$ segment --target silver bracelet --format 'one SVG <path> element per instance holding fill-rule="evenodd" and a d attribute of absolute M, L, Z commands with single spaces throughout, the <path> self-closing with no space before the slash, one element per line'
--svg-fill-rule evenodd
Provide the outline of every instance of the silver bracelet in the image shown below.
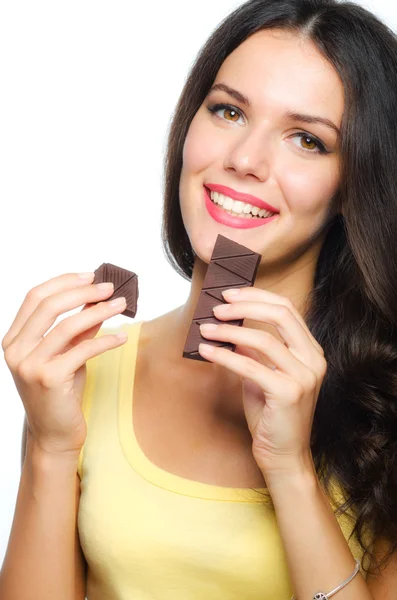
<path fill-rule="evenodd" d="M 355 569 L 352 575 L 336 588 L 330 592 L 327 593 L 319 592 L 314 595 L 313 600 L 327 600 L 347 585 L 356 575 L 360 569 L 360 564 L 361 564 L 359 559 L 355 559 L 356 565 Z M 296 600 L 294 595 L 290 600 Z"/>

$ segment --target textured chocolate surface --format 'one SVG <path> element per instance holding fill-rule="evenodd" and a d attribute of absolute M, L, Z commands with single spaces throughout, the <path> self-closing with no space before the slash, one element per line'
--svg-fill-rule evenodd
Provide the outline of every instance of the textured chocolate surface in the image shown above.
<path fill-rule="evenodd" d="M 109 263 L 104 263 L 95 270 L 94 284 L 105 282 L 112 282 L 114 285 L 114 291 L 111 297 L 106 300 L 107 302 L 120 297 L 125 297 L 127 304 L 126 309 L 121 314 L 133 318 L 135 317 L 137 310 L 137 302 L 139 293 L 138 286 L 138 278 L 135 273 Z"/>
<path fill-rule="evenodd" d="M 211 345 L 235 350 L 235 345 L 231 343 L 207 339 L 201 336 L 199 326 L 205 323 L 226 323 L 242 327 L 243 319 L 223 321 L 216 318 L 212 309 L 219 304 L 227 304 L 222 295 L 222 291 L 235 287 L 249 287 L 253 285 L 255 280 L 261 259 L 261 255 L 219 234 L 209 263 L 203 285 L 193 317 L 183 352 L 183 357 L 206 362 L 210 362 L 199 354 L 198 347 L 201 342 Z"/>

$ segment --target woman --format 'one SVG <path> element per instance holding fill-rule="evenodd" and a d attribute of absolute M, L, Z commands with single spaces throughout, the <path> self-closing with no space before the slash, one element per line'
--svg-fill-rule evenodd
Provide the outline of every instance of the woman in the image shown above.
<path fill-rule="evenodd" d="M 71 273 L 53 279 L 30 291 L 3 341 L 4 353 L 25 406 L 28 424 L 26 456 L 9 546 L 0 579 L 1 598 L 84 598 L 86 587 L 89 600 L 112 598 L 173 598 L 249 599 L 326 598 L 338 593 L 340 600 L 397 599 L 396 347 L 396 173 L 397 42 L 394 34 L 372 14 L 355 4 L 330 0 L 251 0 L 234 11 L 213 33 L 192 67 L 171 124 L 166 165 L 163 241 L 171 263 L 192 285 L 186 304 L 156 319 L 98 331 L 106 318 L 124 311 L 125 304 L 111 307 L 104 300 L 112 294 Z M 224 294 L 225 304 L 213 312 L 222 323 L 217 329 L 201 328 L 203 338 L 236 344 L 236 351 L 199 346 L 204 362 L 182 359 L 182 350 L 218 233 L 263 255 L 254 287 Z M 86 310 L 61 322 L 43 339 L 44 334 L 59 315 L 82 304 Z M 227 320 L 245 318 L 244 327 L 229 326 Z M 128 341 L 115 337 L 128 332 Z"/>

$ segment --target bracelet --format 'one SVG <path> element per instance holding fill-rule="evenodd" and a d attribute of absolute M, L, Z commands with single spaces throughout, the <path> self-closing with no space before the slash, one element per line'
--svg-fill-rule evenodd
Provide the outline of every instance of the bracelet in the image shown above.
<path fill-rule="evenodd" d="M 355 559 L 356 565 L 355 569 L 351 576 L 336 588 L 330 592 L 327 593 L 319 592 L 314 595 L 313 600 L 327 600 L 330 598 L 348 584 L 355 576 L 359 571 L 360 569 L 360 564 L 361 564 L 359 559 Z M 296 600 L 294 595 L 291 599 L 292 600 Z"/>

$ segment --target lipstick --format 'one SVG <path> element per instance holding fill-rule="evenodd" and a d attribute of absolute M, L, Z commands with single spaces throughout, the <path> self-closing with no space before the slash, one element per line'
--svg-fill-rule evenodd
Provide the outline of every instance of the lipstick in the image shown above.
<path fill-rule="evenodd" d="M 217 184 L 208 183 L 204 186 L 212 191 L 217 192 L 236 200 L 259 207 L 260 209 L 264 209 L 267 211 L 275 213 L 279 213 L 279 210 L 257 197 L 249 194 L 245 193 L 238 192 L 226 186 Z"/>
<path fill-rule="evenodd" d="M 212 201 L 209 195 L 209 192 L 204 185 L 204 201 L 208 212 L 214 220 L 230 227 L 237 228 L 246 229 L 260 227 L 265 225 L 278 217 L 278 213 L 268 218 L 254 218 L 235 217 L 229 214 L 223 209 Z"/>

